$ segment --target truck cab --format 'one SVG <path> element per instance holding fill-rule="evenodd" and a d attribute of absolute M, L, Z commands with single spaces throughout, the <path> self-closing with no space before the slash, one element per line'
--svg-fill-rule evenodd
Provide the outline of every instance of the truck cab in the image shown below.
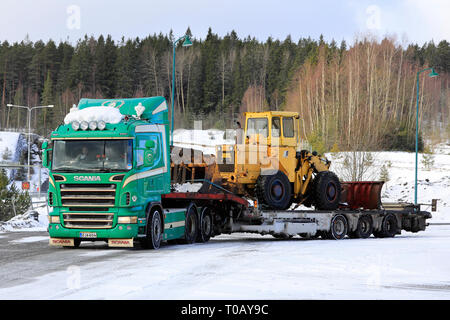
<path fill-rule="evenodd" d="M 65 123 L 52 132 L 49 143 L 44 145 L 44 164 L 49 170 L 49 182 L 48 203 L 51 208 L 49 220 L 49 229 L 51 244 L 58 245 L 77 246 L 82 239 L 107 240 L 110 246 L 131 246 L 134 239 L 145 236 L 149 211 L 159 210 L 162 214 L 161 195 L 170 193 L 170 179 L 169 128 L 167 104 L 163 96 L 150 98 L 104 100 L 98 99 L 82 99 L 77 107 L 66 118 Z M 111 120 L 111 114 L 119 114 L 119 118 Z"/>

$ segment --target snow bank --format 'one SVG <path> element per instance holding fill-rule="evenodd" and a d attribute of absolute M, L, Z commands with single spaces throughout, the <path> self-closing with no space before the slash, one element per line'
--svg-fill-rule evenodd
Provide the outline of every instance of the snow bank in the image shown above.
<path fill-rule="evenodd" d="M 124 115 L 122 115 L 118 109 L 110 107 L 102 107 L 92 107 L 81 109 L 76 108 L 72 108 L 69 114 L 67 114 L 64 120 L 65 124 L 68 124 L 74 121 L 79 121 L 77 122 L 85 121 L 89 122 L 90 121 L 98 121 L 102 120 L 108 123 L 117 124 L 123 119 Z"/>
<path fill-rule="evenodd" d="M 41 207 L 34 210 L 28 210 L 25 214 L 16 216 L 6 222 L 0 222 L 0 232 L 9 231 L 45 231 L 48 225 L 47 211 L 47 207 Z"/>

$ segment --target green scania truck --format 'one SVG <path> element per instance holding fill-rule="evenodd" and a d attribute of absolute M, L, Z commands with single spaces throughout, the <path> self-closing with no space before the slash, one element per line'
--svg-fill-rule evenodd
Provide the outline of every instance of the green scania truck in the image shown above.
<path fill-rule="evenodd" d="M 268 211 L 250 205 L 248 200 L 218 186 L 205 192 L 174 192 L 171 185 L 171 145 L 167 103 L 164 97 L 150 97 L 129 99 L 82 99 L 66 118 L 64 123 L 51 133 L 50 142 L 43 143 L 43 165 L 49 169 L 48 203 L 50 207 L 48 232 L 50 236 L 50 246 L 78 247 L 82 241 L 106 241 L 110 247 L 133 247 L 137 243 L 146 248 L 158 249 L 162 242 L 190 243 L 207 241 L 212 237 L 222 233 L 241 232 L 250 232 L 273 235 L 280 238 L 287 238 L 297 235 L 313 238 L 319 236 L 332 239 L 341 239 L 348 235 L 365 239 L 372 234 L 379 237 L 391 237 L 403 230 L 417 232 L 426 228 L 426 220 L 432 215 L 416 206 L 398 204 L 368 209 L 343 207 L 336 210 L 324 211 L 305 210 L 295 211 Z"/>

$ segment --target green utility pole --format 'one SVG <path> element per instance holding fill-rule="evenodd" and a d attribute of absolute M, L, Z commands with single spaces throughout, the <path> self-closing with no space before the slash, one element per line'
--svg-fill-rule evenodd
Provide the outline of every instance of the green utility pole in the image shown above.
<path fill-rule="evenodd" d="M 179 41 L 184 39 L 183 45 L 181 46 L 186 47 L 192 46 L 192 43 L 189 37 L 189 35 L 184 35 L 178 39 L 174 42 L 173 43 L 173 65 L 172 84 L 172 88 L 171 109 L 171 148 L 173 145 L 173 141 L 174 121 L 174 109 L 175 89 L 175 64 L 176 58 L 175 60 L 176 54 L 176 45 Z"/>
<path fill-rule="evenodd" d="M 433 72 L 429 73 L 429 77 L 435 77 L 439 75 L 437 74 L 433 68 L 427 68 L 418 72 L 417 73 L 417 88 L 416 109 L 416 129 L 415 156 L 415 204 L 417 207 L 417 191 L 418 169 L 418 138 L 419 116 L 419 87 L 420 89 L 419 82 L 419 74 L 425 71 L 432 70 L 432 71 Z"/>

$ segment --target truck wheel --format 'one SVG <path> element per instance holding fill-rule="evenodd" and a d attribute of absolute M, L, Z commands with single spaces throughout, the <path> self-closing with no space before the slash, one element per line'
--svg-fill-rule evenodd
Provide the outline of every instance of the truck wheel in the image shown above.
<path fill-rule="evenodd" d="M 187 209 L 186 211 L 185 226 L 185 234 L 183 239 L 180 239 L 180 243 L 185 244 L 190 244 L 194 243 L 197 237 L 199 227 L 198 224 L 197 212 L 197 208 L 194 204 L 190 204 Z"/>
<path fill-rule="evenodd" d="M 200 216 L 200 220 L 198 233 L 197 238 L 197 242 L 204 242 L 202 243 L 208 242 L 212 234 L 213 230 L 213 221 L 211 213 L 209 208 L 205 207 L 202 211 Z"/>
<path fill-rule="evenodd" d="M 380 238 L 386 238 L 393 237 L 397 234 L 398 228 L 397 221 L 396 217 L 392 214 L 388 214 L 383 220 L 381 227 L 381 230 L 375 231 L 373 232 L 375 237 Z"/>
<path fill-rule="evenodd" d="M 348 229 L 348 224 L 347 220 L 344 215 L 339 214 L 337 215 L 336 215 L 332 218 L 331 223 L 330 229 L 326 234 L 326 238 L 329 239 L 333 239 L 338 240 L 342 239 L 347 235 Z"/>
<path fill-rule="evenodd" d="M 291 202 L 292 194 L 290 181 L 284 173 L 279 170 L 276 174 L 272 175 L 259 175 L 256 185 L 256 194 L 260 202 L 265 205 L 273 209 L 281 210 L 285 210 L 290 206 Z"/>
<path fill-rule="evenodd" d="M 358 220 L 357 225 L 357 227 L 355 231 L 349 233 L 350 238 L 369 238 L 373 231 L 373 224 L 372 219 L 370 216 L 366 215 L 362 215 Z"/>
<path fill-rule="evenodd" d="M 332 172 L 328 171 L 320 172 L 316 175 L 313 184 L 314 198 L 315 206 L 317 210 L 333 210 L 337 209 L 339 204 L 341 191 L 341 185 L 339 180 L 337 176 Z"/>
<path fill-rule="evenodd" d="M 148 215 L 146 233 L 146 238 L 141 241 L 141 245 L 146 249 L 159 249 L 162 239 L 163 230 L 162 225 L 161 214 L 159 210 L 155 210 Z"/>

